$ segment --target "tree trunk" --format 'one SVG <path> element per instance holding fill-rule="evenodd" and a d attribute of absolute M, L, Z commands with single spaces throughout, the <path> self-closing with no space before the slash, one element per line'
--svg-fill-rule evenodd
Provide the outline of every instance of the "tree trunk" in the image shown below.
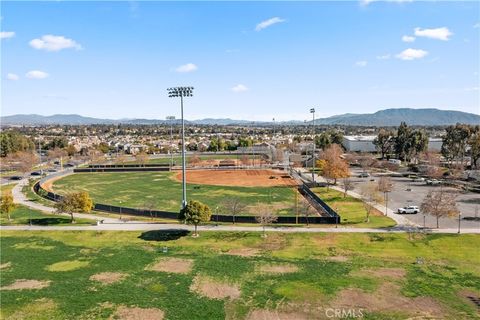
<path fill-rule="evenodd" d="M 75 221 L 74 217 L 73 212 L 70 213 L 71 217 L 71 223 L 74 223 Z"/>
<path fill-rule="evenodd" d="M 436 219 L 436 227 L 438 230 L 439 226 L 439 217 L 437 214 Z"/>
<path fill-rule="evenodd" d="M 198 236 L 197 231 L 197 224 L 194 224 L 194 236 L 197 237 Z"/>
<path fill-rule="evenodd" d="M 233 214 L 233 224 L 235 224 L 235 214 Z"/>

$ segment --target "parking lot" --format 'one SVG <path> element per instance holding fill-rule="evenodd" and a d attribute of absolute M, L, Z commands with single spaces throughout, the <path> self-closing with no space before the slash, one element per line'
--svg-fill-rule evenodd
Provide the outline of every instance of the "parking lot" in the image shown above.
<path fill-rule="evenodd" d="M 416 206 L 420 206 L 424 198 L 431 189 L 435 190 L 441 187 L 428 185 L 424 182 L 412 182 L 413 179 L 401 177 L 392 177 L 393 187 L 393 191 L 389 193 L 388 207 L 396 212 L 397 208 L 411 205 Z M 461 228 L 480 228 L 480 221 L 474 220 L 475 216 L 480 217 L 480 195 L 476 193 L 468 192 L 451 188 L 443 187 L 452 192 L 460 192 L 457 201 L 457 206 L 461 213 Z M 419 214 L 408 214 L 404 216 L 413 222 L 423 226 L 425 217 L 425 225 L 432 228 L 436 227 L 436 218 L 419 212 Z M 352 168 L 352 179 L 355 188 L 353 191 L 359 193 L 362 184 L 372 180 L 378 181 L 379 177 L 374 175 L 366 178 L 360 178 L 358 177 L 362 170 L 356 168 Z M 439 219 L 439 226 L 442 228 L 454 228 L 458 226 L 458 217 L 451 218 L 447 217 Z"/>

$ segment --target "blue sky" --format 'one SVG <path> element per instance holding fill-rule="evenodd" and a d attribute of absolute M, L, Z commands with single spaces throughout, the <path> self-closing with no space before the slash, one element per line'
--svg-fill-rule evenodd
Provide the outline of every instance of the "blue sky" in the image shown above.
<path fill-rule="evenodd" d="M 480 31 L 480 2 L 417 2 L 396 0 L 389 2 L 366 1 L 338 2 L 87 2 L 1 2 L 1 91 L 2 115 L 33 113 L 48 115 L 58 113 L 75 113 L 87 116 L 114 118 L 163 118 L 168 115 L 179 115 L 179 102 L 167 97 L 166 88 L 179 85 L 195 86 L 194 96 L 186 101 L 186 118 L 225 117 L 253 120 L 301 120 L 309 118 L 308 108 L 315 107 L 319 117 L 345 113 L 370 113 L 381 109 L 402 107 L 421 108 L 430 107 L 480 113 L 479 83 Z"/>

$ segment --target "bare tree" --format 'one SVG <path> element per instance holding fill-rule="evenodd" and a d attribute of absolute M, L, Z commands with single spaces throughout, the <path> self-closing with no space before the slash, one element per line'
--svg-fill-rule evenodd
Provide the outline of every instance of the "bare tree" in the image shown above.
<path fill-rule="evenodd" d="M 394 184 L 391 178 L 386 176 L 382 176 L 378 181 L 378 191 L 382 192 L 384 196 L 385 208 L 385 215 L 387 215 L 388 205 L 388 193 L 392 191 L 394 186 Z"/>
<path fill-rule="evenodd" d="M 304 201 L 303 201 L 301 209 L 302 214 L 305 215 L 307 227 L 309 224 L 309 216 L 315 215 L 316 211 L 310 203 L 306 200 Z"/>
<path fill-rule="evenodd" d="M 120 165 L 124 166 L 127 161 L 127 158 L 125 154 L 120 154 L 116 157 L 115 162 L 115 163 Z"/>
<path fill-rule="evenodd" d="M 148 211 L 150 215 L 150 216 L 153 220 L 153 215 L 152 211 L 155 209 L 156 205 L 156 201 L 153 199 L 146 199 L 143 204 L 143 209 L 146 213 Z"/>
<path fill-rule="evenodd" d="M 348 177 L 344 177 L 342 181 L 342 187 L 344 191 L 344 198 L 346 198 L 347 194 L 347 192 L 354 189 L 354 184 L 352 180 Z"/>
<path fill-rule="evenodd" d="M 267 237 L 266 230 L 266 226 L 276 221 L 277 221 L 278 218 L 272 211 L 269 205 L 264 205 L 260 207 L 256 216 L 256 221 L 260 224 L 262 225 L 263 231 L 262 237 Z"/>
<path fill-rule="evenodd" d="M 248 155 L 245 155 L 245 154 L 241 156 L 240 160 L 243 165 L 249 165 L 250 161 Z"/>
<path fill-rule="evenodd" d="M 360 193 L 366 213 L 366 223 L 370 222 L 369 218 L 374 209 L 375 204 L 382 200 L 378 190 L 378 186 L 373 183 L 369 182 L 367 183 L 362 185 Z"/>
<path fill-rule="evenodd" d="M 434 216 L 436 219 L 436 227 L 439 228 L 439 218 L 448 216 L 450 217 L 457 216 L 459 213 L 456 202 L 457 193 L 450 190 L 445 190 L 443 187 L 438 190 L 432 190 L 428 192 L 423 201 L 420 207 L 420 210 L 425 213 Z"/>
<path fill-rule="evenodd" d="M 148 154 L 144 152 L 139 152 L 135 157 L 136 161 L 142 166 L 146 166 L 144 165 L 148 162 L 149 158 Z"/>
<path fill-rule="evenodd" d="M 190 165 L 195 166 L 201 162 L 201 161 L 200 157 L 196 154 L 195 154 L 189 158 L 189 164 L 192 164 Z"/>
<path fill-rule="evenodd" d="M 8 155 L 5 160 L 5 163 L 7 163 L 9 168 L 13 170 L 16 170 L 24 174 L 32 170 L 33 167 L 38 163 L 38 159 L 37 155 L 31 152 L 22 151 L 18 151 L 13 154 Z"/>
<path fill-rule="evenodd" d="M 237 215 L 246 209 L 247 205 L 243 202 L 241 200 L 239 197 L 230 197 L 225 199 L 221 202 L 220 206 L 228 212 L 225 213 L 232 215 L 233 219 L 233 224 L 235 224 L 235 219 Z"/>

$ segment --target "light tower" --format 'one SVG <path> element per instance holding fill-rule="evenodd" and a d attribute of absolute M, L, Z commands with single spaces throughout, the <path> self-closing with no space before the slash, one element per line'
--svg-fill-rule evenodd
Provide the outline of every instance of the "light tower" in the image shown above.
<path fill-rule="evenodd" d="M 314 187 L 315 185 L 315 161 L 316 163 L 315 154 L 316 145 L 315 136 L 316 131 L 315 128 L 315 108 L 311 108 L 310 111 L 311 114 L 312 112 L 313 120 L 313 142 L 312 161 L 312 180 Z"/>
<path fill-rule="evenodd" d="M 181 103 L 181 114 L 182 136 L 182 210 L 186 207 L 187 203 L 186 188 L 186 174 L 185 139 L 185 128 L 184 123 L 183 100 L 184 97 L 193 97 L 193 87 L 175 87 L 166 89 L 170 98 L 180 97 Z"/>

